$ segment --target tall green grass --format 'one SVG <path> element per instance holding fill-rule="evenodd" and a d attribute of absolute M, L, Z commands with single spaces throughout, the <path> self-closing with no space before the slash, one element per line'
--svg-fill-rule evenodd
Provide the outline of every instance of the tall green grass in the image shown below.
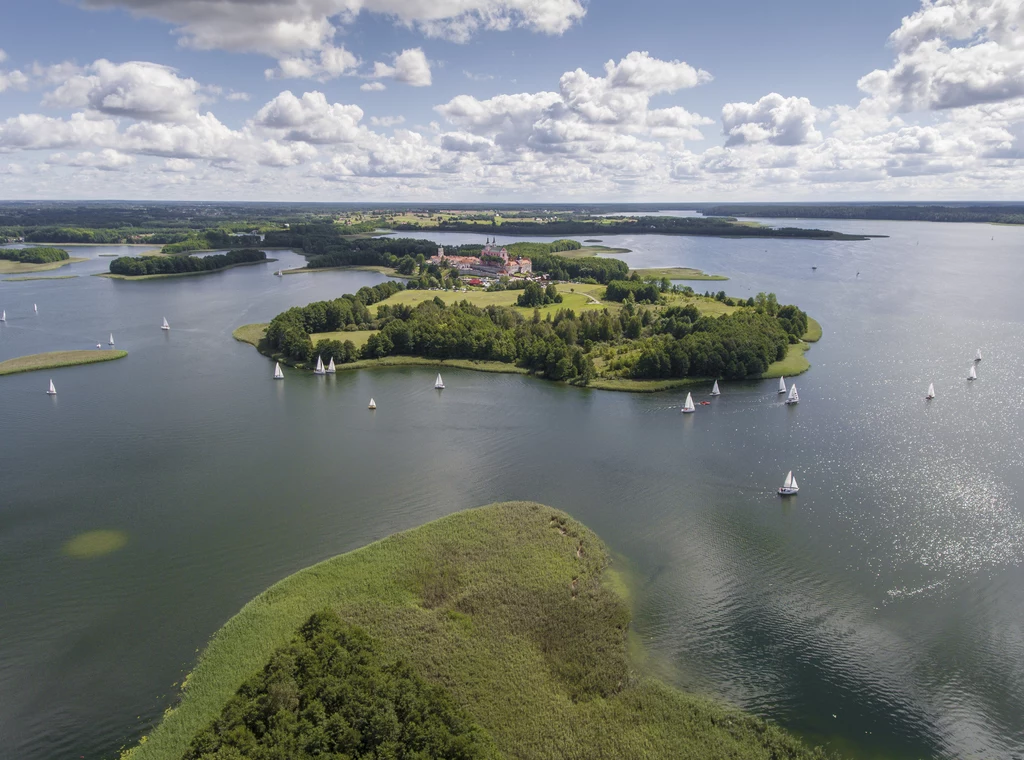
<path fill-rule="evenodd" d="M 179 760 L 195 733 L 210 723 L 242 682 L 262 668 L 276 648 L 286 643 L 313 612 L 328 607 L 372 636 L 385 656 L 401 656 L 423 677 L 446 688 L 461 707 L 490 734 L 503 755 L 510 758 L 701 758 L 822 758 L 777 727 L 637 675 L 627 654 L 626 633 L 631 614 L 610 575 L 608 554 L 595 534 L 563 513 L 535 503 L 513 502 L 462 512 L 321 563 L 290 576 L 251 601 L 213 637 L 187 681 L 181 705 L 171 711 L 148 739 L 126 754 L 132 760 Z"/>

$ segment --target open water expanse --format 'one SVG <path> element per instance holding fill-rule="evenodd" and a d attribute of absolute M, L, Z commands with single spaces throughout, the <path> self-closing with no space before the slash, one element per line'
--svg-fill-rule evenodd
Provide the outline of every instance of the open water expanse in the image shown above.
<path fill-rule="evenodd" d="M 458 510 L 508 498 L 537 500 L 568 511 L 602 536 L 633 577 L 636 629 L 660 674 L 683 688 L 714 695 L 859 758 L 1015 758 L 1024 752 L 1024 229 L 982 225 L 772 220 L 890 237 L 863 242 L 607 236 L 603 243 L 628 247 L 632 266 L 692 266 L 731 277 L 728 283 L 693 283 L 745 297 L 763 289 L 801 306 L 824 325 L 824 338 L 807 354 L 814 367 L 798 379 L 801 403 L 783 407 L 773 381 L 722 384 L 722 396 L 693 415 L 680 416 L 681 394 L 638 395 L 582 390 L 520 376 L 446 370 L 447 391 L 436 393 L 430 367 L 348 372 L 325 378 L 289 371 L 283 383 L 271 380 L 272 363 L 230 335 L 238 325 L 268 320 L 284 308 L 353 291 L 384 278 L 368 271 L 273 276 L 274 268 L 301 265 L 296 253 L 274 252 L 281 262 L 186 278 L 129 283 L 84 275 L 105 270 L 114 247 L 73 249 L 91 260 L 40 276 L 80 274 L 76 279 L 0 283 L 0 360 L 41 351 L 92 347 L 111 333 L 129 356 L 121 361 L 0 378 L 0 756 L 23 759 L 111 758 L 156 723 L 210 635 L 249 599 L 294 570 Z M 87 560 L 64 555 L 64 542 L 97 528 L 126 532 L 128 544 L 110 555 Z M 799 496 L 783 502 L 774 493 L 790 468 L 802 484 Z M 482 242 L 480 235 L 442 234 L 439 243 Z M 978 347 L 985 353 L 974 384 L 965 379 Z M 939 397 L 922 400 L 929 381 Z M 59 395 L 44 394 L 51 375 Z"/>

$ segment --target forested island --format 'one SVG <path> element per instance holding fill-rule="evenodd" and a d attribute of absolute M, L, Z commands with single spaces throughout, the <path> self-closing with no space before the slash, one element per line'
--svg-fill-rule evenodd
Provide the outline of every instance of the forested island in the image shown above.
<path fill-rule="evenodd" d="M 266 252 L 254 249 L 242 249 L 201 257 L 181 254 L 173 255 L 126 257 L 119 257 L 112 260 L 109 265 L 110 276 L 133 278 L 208 273 L 236 266 L 260 263 L 268 261 Z"/>
<path fill-rule="evenodd" d="M 25 264 L 45 264 L 70 260 L 69 254 L 65 250 L 52 247 L 29 247 L 21 249 L 0 248 L 0 259 Z"/>
<path fill-rule="evenodd" d="M 183 686 L 181 699 L 151 734 L 124 755 L 124 760 L 225 760 L 229 758 L 374 758 L 520 759 L 524 760 L 650 758 L 654 760 L 826 760 L 823 750 L 809 748 L 777 726 L 712 701 L 677 690 L 644 673 L 640 642 L 630 637 L 631 613 L 622 576 L 612 568 L 609 552 L 594 533 L 564 513 L 536 503 L 512 502 L 461 512 L 320 563 L 282 580 L 246 605 L 213 636 Z"/>
<path fill-rule="evenodd" d="M 690 288 L 634 277 L 595 286 L 526 284 L 524 291 L 451 293 L 447 299 L 391 281 L 331 300 L 292 308 L 275 317 L 254 344 L 268 356 L 298 366 L 310 366 L 319 355 L 326 362 L 333 359 L 339 369 L 361 367 L 392 357 L 481 363 L 482 368 L 526 372 L 550 380 L 620 390 L 656 390 L 699 379 L 764 377 L 775 364 L 786 361 L 785 374 L 794 374 L 809 367 L 802 358 L 805 338 L 814 324 L 797 306 L 779 304 L 773 293 L 744 300 L 731 298 L 724 293 L 698 295 Z M 360 344 L 347 335 L 358 333 Z"/>

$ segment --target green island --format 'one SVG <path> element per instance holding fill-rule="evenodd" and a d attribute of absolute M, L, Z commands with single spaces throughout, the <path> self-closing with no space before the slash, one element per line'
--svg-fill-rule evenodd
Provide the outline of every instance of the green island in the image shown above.
<path fill-rule="evenodd" d="M 207 274 L 235 267 L 272 262 L 276 259 L 268 259 L 264 251 L 253 249 L 240 249 L 203 257 L 198 257 L 187 254 L 161 255 L 153 255 L 134 257 L 119 257 L 112 260 L 109 265 L 109 272 L 97 276 L 115 279 L 139 280 Z"/>
<path fill-rule="evenodd" d="M 79 275 L 59 275 L 57 276 L 47 276 L 25 277 L 16 277 L 6 278 L 1 281 L 5 282 L 19 282 L 43 280 L 55 280 L 74 279 L 79 277 Z"/>
<path fill-rule="evenodd" d="M 724 281 L 730 279 L 726 276 L 708 274 L 698 269 L 686 267 L 668 267 L 664 268 L 647 268 L 631 269 L 630 272 L 635 272 L 643 278 L 654 278 L 658 279 L 665 278 L 676 281 L 688 280 L 695 281 Z"/>
<path fill-rule="evenodd" d="M 181 698 L 150 734 L 122 755 L 123 760 L 223 760 L 246 757 L 431 758 L 612 758 L 824 760 L 826 752 L 809 748 L 777 726 L 707 699 L 681 692 L 648 675 L 643 649 L 630 627 L 629 584 L 596 534 L 564 513 L 536 503 L 512 502 L 459 512 L 320 563 L 285 578 L 248 603 L 212 637 L 182 686 Z"/>
<path fill-rule="evenodd" d="M 820 337 L 820 327 L 796 306 L 779 304 L 773 294 L 762 293 L 746 300 L 727 297 L 725 292 L 698 294 L 692 288 L 633 276 L 600 284 L 516 282 L 514 287 L 434 290 L 389 281 L 336 299 L 290 308 L 266 324 L 241 326 L 233 335 L 273 359 L 300 368 L 311 368 L 317 357 L 334 362 L 338 370 L 416 364 L 529 374 L 546 379 L 606 390 L 650 392 L 710 382 L 714 378 L 743 379 L 799 375 L 811 366 L 803 355 L 809 346 L 805 338 Z"/>
<path fill-rule="evenodd" d="M 53 270 L 69 264 L 88 260 L 84 258 L 70 257 L 67 251 L 58 248 L 37 246 L 20 249 L 0 248 L 0 274 L 20 274 Z"/>
<path fill-rule="evenodd" d="M 88 364 L 109 361 L 124 358 L 129 352 L 122 350 L 111 350 L 96 349 L 94 350 L 77 350 L 49 352 L 19 357 L 0 362 L 0 375 L 4 375 Z"/>

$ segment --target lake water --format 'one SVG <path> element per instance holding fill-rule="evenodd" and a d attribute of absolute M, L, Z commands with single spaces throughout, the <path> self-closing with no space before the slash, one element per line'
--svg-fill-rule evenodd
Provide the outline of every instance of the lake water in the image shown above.
<path fill-rule="evenodd" d="M 289 306 L 338 295 L 384 279 L 371 272 L 331 272 L 274 278 L 273 269 L 302 263 L 293 252 L 273 252 L 282 262 L 181 279 L 126 282 L 98 278 L 0 283 L 0 360 L 39 351 L 92 347 L 113 332 L 126 360 L 52 371 L 58 396 L 44 394 L 49 373 L 0 377 L 0 754 L 18 758 L 111 757 L 158 721 L 208 637 L 252 596 L 296 569 L 454 511 L 499 500 L 532 499 L 566 510 L 596 530 L 630 569 L 635 585 L 635 627 L 659 672 L 681 687 L 717 696 L 859 758 L 1008 758 L 1024 755 L 1024 315 L 1024 229 L 995 226 L 813 220 L 804 225 L 891 236 L 862 243 L 605 235 L 604 244 L 634 249 L 623 257 L 634 266 L 693 266 L 732 278 L 709 286 L 743 297 L 765 289 L 801 306 L 823 323 L 825 336 L 808 354 L 814 368 L 797 380 L 802 403 L 791 409 L 780 404 L 775 381 L 727 383 L 713 405 L 683 417 L 680 394 L 635 395 L 582 390 L 517 376 L 447 370 L 444 393 L 434 392 L 430 368 L 354 372 L 323 378 L 289 371 L 274 383 L 271 362 L 230 336 L 237 325 L 266 320 Z M 87 530 L 124 530 L 126 547 L 86 561 L 64 555 L 64 543 Z M 105 270 L 112 248 L 75 248 L 91 260 L 50 274 L 87 274 Z M 773 492 L 790 468 L 802 483 L 799 496 L 783 502 Z M 964 379 L 978 347 L 985 353 L 975 383 Z M 480 235 L 435 234 L 438 243 L 476 242 Z M 939 397 L 922 400 L 929 381 Z"/>

